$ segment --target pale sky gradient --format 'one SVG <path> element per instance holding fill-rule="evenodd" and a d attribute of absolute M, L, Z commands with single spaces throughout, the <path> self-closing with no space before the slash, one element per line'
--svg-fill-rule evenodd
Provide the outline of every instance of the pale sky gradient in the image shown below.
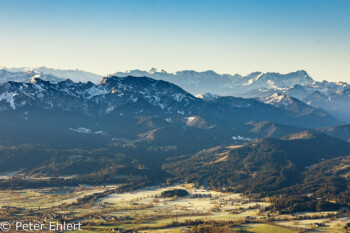
<path fill-rule="evenodd" d="M 141 69 L 148 70 L 153 67 L 172 72 L 179 70 L 190 69 L 200 71 L 213 70 L 219 73 L 246 74 L 256 71 L 285 73 L 305 69 L 315 80 L 344 81 L 350 82 L 350 0 L 318 0 L 253 1 L 159 0 L 138 0 L 111 1 L 97 0 L 35 0 L 0 0 L 0 66 L 14 67 L 33 66 L 42 66 L 65 69 L 80 69 L 101 74 L 106 74 L 133 69 Z"/>

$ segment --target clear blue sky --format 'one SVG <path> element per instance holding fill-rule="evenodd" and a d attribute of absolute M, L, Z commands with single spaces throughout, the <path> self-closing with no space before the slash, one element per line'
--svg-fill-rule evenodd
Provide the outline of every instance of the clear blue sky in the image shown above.
<path fill-rule="evenodd" d="M 81 69 L 97 73 L 106 74 L 129 69 L 148 69 L 155 67 L 172 72 L 177 70 L 190 69 L 201 71 L 211 69 L 219 73 L 234 73 L 247 74 L 254 71 L 271 71 L 284 73 L 302 69 L 307 70 L 312 77 L 318 80 L 350 81 L 350 0 L 343 0 L 313 0 L 291 1 L 286 0 L 266 1 L 260 0 L 248 1 L 164 0 L 160 1 L 144 0 L 105 1 L 101 0 L 35 0 L 0 0 L 0 65 L 11 67 L 30 66 L 43 66 L 67 69 Z"/>

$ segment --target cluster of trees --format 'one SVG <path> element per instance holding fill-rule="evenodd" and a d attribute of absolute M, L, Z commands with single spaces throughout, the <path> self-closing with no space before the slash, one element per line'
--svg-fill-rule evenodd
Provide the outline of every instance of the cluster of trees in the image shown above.
<path fill-rule="evenodd" d="M 339 210 L 342 206 L 341 204 L 328 201 L 320 199 L 310 198 L 312 197 L 303 196 L 297 195 L 299 196 L 290 196 L 282 198 L 279 198 L 272 202 L 273 205 L 269 209 L 273 211 L 278 211 L 281 213 L 286 214 L 290 214 L 295 212 L 314 211 L 335 211 Z"/>
<path fill-rule="evenodd" d="M 171 190 L 164 191 L 161 193 L 161 197 L 166 198 L 178 196 L 176 197 L 183 197 L 189 195 L 188 191 L 181 189 L 175 189 Z"/>
<path fill-rule="evenodd" d="M 240 232 L 235 230 L 234 230 L 227 226 L 222 226 L 204 225 L 198 225 L 200 226 L 195 226 L 191 228 L 191 231 L 197 233 L 233 233 Z"/>

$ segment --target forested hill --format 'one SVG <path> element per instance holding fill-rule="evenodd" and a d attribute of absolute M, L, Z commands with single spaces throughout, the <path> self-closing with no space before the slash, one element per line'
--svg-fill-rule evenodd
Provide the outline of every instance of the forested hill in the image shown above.
<path fill-rule="evenodd" d="M 170 181 L 181 181 L 194 182 L 199 185 L 204 184 L 216 189 L 247 193 L 258 193 L 262 194 L 277 193 L 283 189 L 298 184 L 302 184 L 305 179 L 305 172 L 311 167 L 323 161 L 350 154 L 350 144 L 342 140 L 316 133 L 310 132 L 303 132 L 280 139 L 265 138 L 241 147 L 225 147 L 221 146 L 214 148 L 204 150 L 191 157 L 181 160 L 175 161 L 171 161 L 163 166 L 163 169 L 173 176 Z"/>

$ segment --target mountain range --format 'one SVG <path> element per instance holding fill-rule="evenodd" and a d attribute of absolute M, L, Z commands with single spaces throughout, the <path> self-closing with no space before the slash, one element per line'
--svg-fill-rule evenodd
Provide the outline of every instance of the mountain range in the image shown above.
<path fill-rule="evenodd" d="M 326 81 L 320 82 L 316 81 L 309 76 L 306 71 L 298 71 L 286 74 L 254 72 L 245 76 L 240 75 L 218 74 L 213 71 L 198 72 L 194 71 L 181 71 L 173 73 L 168 73 L 163 70 L 152 69 L 149 71 L 133 70 L 125 72 L 118 72 L 113 74 L 122 77 L 130 75 L 137 76 L 145 76 L 157 79 L 168 81 L 180 86 L 185 90 L 195 95 L 199 94 L 208 93 L 225 96 L 232 96 L 249 98 L 254 97 L 266 97 L 275 94 L 284 94 L 288 96 L 296 98 L 314 107 L 323 108 L 342 121 L 349 122 L 350 116 L 350 84 L 343 82 L 330 82 Z"/>
<path fill-rule="evenodd" d="M 10 81 L 0 84 L 0 126 L 3 130 L 0 136 L 4 140 L 11 140 L 24 141 L 34 139 L 33 133 L 27 137 L 20 132 L 25 130 L 34 132 L 44 140 L 53 138 L 65 140 L 72 139 L 71 135 L 81 138 L 75 134 L 87 134 L 95 143 L 100 141 L 91 136 L 105 139 L 105 144 L 110 143 L 113 138 L 124 138 L 128 136 L 127 140 L 136 140 L 142 138 L 146 140 L 157 138 L 157 134 L 169 130 L 176 140 L 188 138 L 189 136 L 179 136 L 190 131 L 196 131 L 198 140 L 220 143 L 247 141 L 266 136 L 261 132 L 253 129 L 257 123 L 251 122 L 273 122 L 275 127 L 284 129 L 283 125 L 288 125 L 295 128 L 294 132 L 302 128 L 320 128 L 332 126 L 341 122 L 321 109 L 315 108 L 296 99 L 281 95 L 273 95 L 267 98 L 259 99 L 247 99 L 229 96 L 228 97 L 198 98 L 171 83 L 146 77 L 135 77 L 129 76 L 124 78 L 118 77 L 105 77 L 100 84 L 86 83 L 76 83 L 68 79 L 64 81 L 54 82 L 36 78 L 27 83 Z M 142 118 L 147 119 L 138 124 L 145 124 L 145 128 L 141 127 L 137 128 L 134 124 Z M 165 146 L 173 146 L 172 141 L 168 140 Z M 202 140 L 207 137 L 213 137 L 215 141 L 207 140 Z M 279 136 L 283 136 L 283 131 L 279 130 Z M 271 130 L 268 136 L 274 136 Z M 22 134 L 21 138 L 16 134 Z"/>
<path fill-rule="evenodd" d="M 316 81 L 309 76 L 306 71 L 298 71 L 286 74 L 254 72 L 245 76 L 240 75 L 218 74 L 213 71 L 198 72 L 190 70 L 171 73 L 153 68 L 149 71 L 134 70 L 123 72 L 118 72 L 110 76 L 127 77 L 125 76 L 144 77 L 149 77 L 158 80 L 168 81 L 177 85 L 193 95 L 198 95 L 208 93 L 213 95 L 243 97 L 244 98 L 262 98 L 270 96 L 274 94 L 281 94 L 298 99 L 307 104 L 317 108 L 322 108 L 343 122 L 350 122 L 350 85 L 344 82 L 330 82 L 326 81 L 320 82 Z M 35 68 L 12 68 L 0 67 L 0 82 L 12 81 L 27 82 L 33 79 L 38 78 L 49 81 L 62 81 L 66 79 L 70 79 L 75 82 L 86 82 L 90 81 L 96 84 L 100 82 L 103 76 L 79 70 L 62 70 L 43 67 Z"/>
<path fill-rule="evenodd" d="M 86 82 L 91 81 L 89 82 L 99 83 L 103 76 L 96 74 L 76 69 L 74 70 L 66 70 L 56 69 L 44 67 L 31 67 L 9 68 L 0 66 L 0 82 L 14 81 L 21 82 L 29 82 L 31 79 L 39 77 L 44 80 L 51 81 L 62 81 L 68 79 L 74 80 L 76 82 Z"/>

